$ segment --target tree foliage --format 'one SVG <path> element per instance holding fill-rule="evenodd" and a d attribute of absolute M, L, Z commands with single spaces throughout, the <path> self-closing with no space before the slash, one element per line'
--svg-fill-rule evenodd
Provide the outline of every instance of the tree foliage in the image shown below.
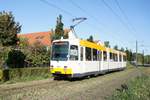
<path fill-rule="evenodd" d="M 118 50 L 118 45 L 115 45 L 114 48 L 116 50 Z"/>
<path fill-rule="evenodd" d="M 29 46 L 29 44 L 28 39 L 23 37 L 19 37 L 19 44 L 18 44 L 20 48 L 25 48 Z"/>
<path fill-rule="evenodd" d="M 64 25 L 62 21 L 62 15 L 59 15 L 57 18 L 56 25 L 55 34 L 53 36 L 53 40 L 58 39 L 59 39 L 64 36 L 64 32 L 63 27 Z"/>
<path fill-rule="evenodd" d="M 48 49 L 44 46 L 41 44 L 37 42 L 38 43 L 36 43 L 33 45 L 27 48 L 24 52 L 26 54 L 26 58 L 25 61 L 31 66 L 35 67 L 36 66 L 40 66 L 45 64 L 49 64 L 50 60 L 50 49 Z"/>
<path fill-rule="evenodd" d="M 131 51 L 133 50 L 129 50 L 127 47 L 125 51 L 127 55 L 127 60 L 130 61 L 136 60 L 135 59 L 135 54 Z"/>
<path fill-rule="evenodd" d="M 7 57 L 8 59 L 8 54 L 11 50 L 11 48 L 9 47 L 1 47 L 0 45 L 0 68 L 3 68 L 6 63 Z"/>
<path fill-rule="evenodd" d="M 23 38 L 17 38 L 17 32 L 18 34 L 21 30 L 21 27 L 18 22 L 15 22 L 15 19 L 12 13 L 10 12 L 6 12 L 2 11 L 4 12 L 0 12 L 0 67 L 4 67 L 4 68 L 8 66 L 9 68 L 24 67 L 30 66 L 30 65 L 36 67 L 45 64 L 49 63 L 50 59 L 50 49 L 48 49 L 44 46 L 40 44 L 42 43 L 37 42 L 37 43 L 33 45 L 29 45 L 28 40 L 29 39 Z M 57 29 L 55 30 L 59 35 L 59 33 L 63 34 L 63 24 L 61 20 L 62 18 L 62 16 L 59 16 L 57 20 Z M 30 64 L 29 65 L 25 65 L 28 64 Z"/>
<path fill-rule="evenodd" d="M 146 64 L 150 64 L 150 55 L 146 55 L 144 58 L 144 63 Z"/>
<path fill-rule="evenodd" d="M 68 38 L 68 31 L 64 31 L 63 27 L 64 25 L 62 21 L 62 15 L 59 15 L 57 18 L 56 23 L 56 27 L 54 32 L 53 29 L 51 30 L 52 34 L 50 38 L 51 40 L 52 41 L 57 39 L 61 39 L 62 36 L 65 40 L 66 39 Z"/>
<path fill-rule="evenodd" d="M 21 31 L 21 27 L 19 23 L 14 21 L 16 20 L 15 19 L 12 13 L 11 12 L 7 12 L 3 11 L 4 12 L 0 12 L 0 43 L 3 47 L 4 46 L 16 45 L 18 41 L 17 34 L 18 33 Z"/>
<path fill-rule="evenodd" d="M 87 41 L 94 42 L 93 36 L 91 34 L 88 39 L 87 40 Z"/>
<path fill-rule="evenodd" d="M 68 32 L 64 32 L 63 38 L 66 39 L 69 37 L 68 34 Z"/>
<path fill-rule="evenodd" d="M 109 41 L 105 41 L 104 44 L 105 46 L 110 48 L 111 47 Z"/>
<path fill-rule="evenodd" d="M 121 47 L 120 51 L 124 52 L 125 51 L 123 47 Z"/>
<path fill-rule="evenodd" d="M 8 54 L 7 64 L 9 67 L 10 68 L 20 68 L 24 67 L 23 64 L 24 66 L 24 61 L 26 57 L 26 56 L 23 54 L 24 53 L 19 50 L 12 49 Z"/>

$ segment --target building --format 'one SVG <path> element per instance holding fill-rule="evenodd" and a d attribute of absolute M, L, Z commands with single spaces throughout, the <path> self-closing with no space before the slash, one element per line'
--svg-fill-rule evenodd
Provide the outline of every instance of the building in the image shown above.
<path fill-rule="evenodd" d="M 21 38 L 26 38 L 29 44 L 29 45 L 33 45 L 38 42 L 43 45 L 46 46 L 50 46 L 51 44 L 51 38 L 52 32 L 48 31 L 46 32 L 38 32 L 30 33 L 22 34 L 18 34 L 18 37 Z"/>
<path fill-rule="evenodd" d="M 18 34 L 19 39 L 20 38 L 24 38 L 27 39 L 27 40 L 29 44 L 30 45 L 34 45 L 36 43 L 41 43 L 39 44 L 43 45 L 47 47 L 50 47 L 51 45 L 51 39 L 53 32 L 49 31 L 44 31 L 46 32 L 36 32 L 32 33 Z M 65 29 L 64 32 L 64 34 L 68 34 L 69 30 L 70 29 Z"/>

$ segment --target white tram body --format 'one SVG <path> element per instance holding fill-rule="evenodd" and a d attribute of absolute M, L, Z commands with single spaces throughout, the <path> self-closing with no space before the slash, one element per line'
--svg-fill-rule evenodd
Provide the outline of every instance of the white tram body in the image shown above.
<path fill-rule="evenodd" d="M 94 75 L 103 74 L 110 71 L 121 70 L 125 68 L 126 66 L 126 53 L 109 48 L 108 48 L 98 43 L 88 42 L 90 41 L 83 40 L 76 38 L 71 38 L 67 39 L 62 39 L 53 41 L 52 45 L 51 60 L 50 71 L 53 75 L 54 77 L 61 76 L 66 76 L 72 78 L 77 77 L 81 77 L 85 76 Z"/>

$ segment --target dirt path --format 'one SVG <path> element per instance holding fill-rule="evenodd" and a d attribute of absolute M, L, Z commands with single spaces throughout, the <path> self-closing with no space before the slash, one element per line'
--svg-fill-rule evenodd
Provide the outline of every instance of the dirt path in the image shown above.
<path fill-rule="evenodd" d="M 0 85 L 0 95 L 1 99 L 10 100 L 14 100 L 18 99 L 29 100 L 31 99 L 36 100 L 42 100 L 40 99 L 49 100 L 73 100 L 99 100 L 104 99 L 108 96 L 112 95 L 112 94 L 116 88 L 119 88 L 121 84 L 125 83 L 129 80 L 137 76 L 141 75 L 141 71 L 144 71 L 150 68 L 131 68 L 133 69 L 128 69 L 123 71 L 111 73 L 88 79 L 86 79 L 74 81 L 73 82 L 61 80 L 62 81 L 45 80 L 29 82 L 24 83 L 20 83 L 9 85 Z"/>

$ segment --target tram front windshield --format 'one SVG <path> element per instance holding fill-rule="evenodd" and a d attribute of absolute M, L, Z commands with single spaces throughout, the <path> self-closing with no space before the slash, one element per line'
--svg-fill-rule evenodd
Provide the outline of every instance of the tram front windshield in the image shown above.
<path fill-rule="evenodd" d="M 52 56 L 51 60 L 58 61 L 65 61 L 69 58 L 67 57 L 68 55 L 69 43 L 67 42 L 54 42 L 52 46 Z"/>

